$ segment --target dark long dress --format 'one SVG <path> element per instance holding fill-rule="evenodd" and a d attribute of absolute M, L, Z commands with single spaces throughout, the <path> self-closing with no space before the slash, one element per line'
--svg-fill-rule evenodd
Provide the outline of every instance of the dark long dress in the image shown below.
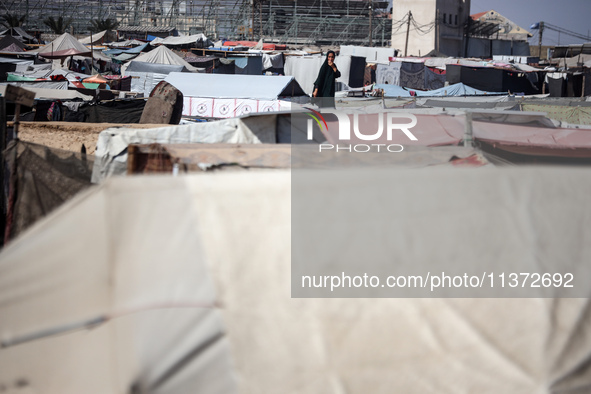
<path fill-rule="evenodd" d="M 316 101 L 320 107 L 334 107 L 335 85 L 335 80 L 341 76 L 340 70 L 334 71 L 328 64 L 328 60 L 325 60 L 320 70 L 317 78 L 314 84 L 314 89 L 318 89 L 317 99 Z"/>

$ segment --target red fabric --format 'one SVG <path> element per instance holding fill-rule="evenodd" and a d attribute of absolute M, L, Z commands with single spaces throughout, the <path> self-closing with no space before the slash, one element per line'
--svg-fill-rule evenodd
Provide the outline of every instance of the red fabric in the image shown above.
<path fill-rule="evenodd" d="M 225 41 L 223 45 L 226 46 L 236 46 L 255 47 L 258 43 L 259 42 L 251 41 Z M 263 50 L 283 50 L 287 49 L 287 45 L 272 44 L 268 43 L 268 44 L 263 43 Z"/>

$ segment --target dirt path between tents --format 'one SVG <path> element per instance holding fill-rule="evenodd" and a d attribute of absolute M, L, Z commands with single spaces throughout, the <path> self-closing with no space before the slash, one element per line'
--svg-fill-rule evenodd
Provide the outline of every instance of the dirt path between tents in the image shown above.
<path fill-rule="evenodd" d="M 144 124 L 121 124 L 99 123 L 51 122 L 21 122 L 19 128 L 19 138 L 24 141 L 30 142 L 47 146 L 53 148 L 61 149 L 76 152 L 80 152 L 83 143 L 85 146 L 88 154 L 94 155 L 99 133 L 104 130 L 111 127 L 142 128 L 149 128 L 162 127 L 166 125 Z M 8 126 L 12 127 L 12 122 L 8 122 Z"/>

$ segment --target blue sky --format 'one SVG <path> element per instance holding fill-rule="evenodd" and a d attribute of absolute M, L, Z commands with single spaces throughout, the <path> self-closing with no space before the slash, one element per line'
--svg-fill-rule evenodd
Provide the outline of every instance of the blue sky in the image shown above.
<path fill-rule="evenodd" d="M 521 27 L 530 31 L 535 36 L 529 40 L 531 44 L 538 44 L 538 31 L 529 29 L 532 23 L 543 21 L 562 28 L 584 35 L 591 35 L 591 0 L 471 0 L 471 14 L 486 11 L 493 9 L 502 15 L 511 20 Z M 578 44 L 587 41 L 575 38 L 546 29 L 543 33 L 543 45 L 572 44 Z"/>

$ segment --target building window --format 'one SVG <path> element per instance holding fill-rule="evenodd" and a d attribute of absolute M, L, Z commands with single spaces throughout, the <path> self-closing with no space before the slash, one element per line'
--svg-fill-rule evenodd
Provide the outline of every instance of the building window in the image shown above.
<path fill-rule="evenodd" d="M 447 15 L 445 12 L 443 15 L 443 22 L 445 25 L 447 18 L 446 20 Z"/>
<path fill-rule="evenodd" d="M 452 14 L 449 14 L 449 23 L 451 26 L 452 22 Z"/>
<path fill-rule="evenodd" d="M 458 25 L 458 16 L 456 13 L 455 18 L 455 25 Z"/>

